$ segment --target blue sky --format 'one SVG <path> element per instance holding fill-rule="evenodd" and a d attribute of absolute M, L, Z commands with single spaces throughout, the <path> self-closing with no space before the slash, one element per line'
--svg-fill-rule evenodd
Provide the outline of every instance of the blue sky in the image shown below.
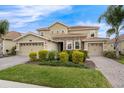
<path fill-rule="evenodd" d="M 89 5 L 65 6 L 33 6 L 4 6 L 6 5 L 2 6 L 1 4 L 0 9 L 0 19 L 8 19 L 10 23 L 10 30 L 13 31 L 25 32 L 32 31 L 36 31 L 37 28 L 45 27 L 50 25 L 54 23 L 55 22 L 61 22 L 69 26 L 78 25 L 96 25 L 100 26 L 99 35 L 99 36 L 106 37 L 105 32 L 108 28 L 108 26 L 104 23 L 98 23 L 98 19 L 101 14 L 104 13 L 107 8 L 107 6 L 90 5 L 88 6 Z"/>

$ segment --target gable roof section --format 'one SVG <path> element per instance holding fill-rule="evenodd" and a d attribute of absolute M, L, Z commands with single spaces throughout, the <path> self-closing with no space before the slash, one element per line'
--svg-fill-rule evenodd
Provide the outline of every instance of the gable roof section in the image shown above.
<path fill-rule="evenodd" d="M 99 28 L 99 26 L 67 26 L 62 23 L 58 22 L 55 23 L 48 27 L 42 28 L 37 29 L 37 31 L 50 31 L 50 29 L 48 28 L 50 28 L 56 24 L 59 24 L 64 26 L 68 28 L 69 31 L 75 31 L 79 30 L 83 31 L 86 30 L 84 31 L 89 30 L 98 30 Z"/>
<path fill-rule="evenodd" d="M 68 28 L 68 26 L 64 25 L 64 24 L 59 22 L 55 22 L 55 23 L 48 27 L 49 28 L 53 27 L 54 25 L 59 24 L 63 26 Z"/>
<path fill-rule="evenodd" d="M 5 39 L 14 40 L 16 38 L 21 36 L 21 33 L 15 31 L 11 31 L 7 33 L 3 38 Z"/>
<path fill-rule="evenodd" d="M 46 40 L 56 42 L 53 40 L 51 40 L 45 37 L 44 37 L 32 32 L 28 32 L 28 33 L 21 36 L 13 40 L 16 41 L 28 35 L 32 35 Z"/>

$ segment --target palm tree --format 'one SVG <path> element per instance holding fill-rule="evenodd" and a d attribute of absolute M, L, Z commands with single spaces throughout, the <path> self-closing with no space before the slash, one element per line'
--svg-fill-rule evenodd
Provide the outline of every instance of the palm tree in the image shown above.
<path fill-rule="evenodd" d="M 0 37 L 1 39 L 3 35 L 6 34 L 6 31 L 7 33 L 9 28 L 9 24 L 8 20 L 0 20 Z"/>
<path fill-rule="evenodd" d="M 111 35 L 115 34 L 115 47 L 114 45 L 116 53 L 116 57 L 119 58 L 119 34 L 120 30 L 124 29 L 124 9 L 123 5 L 112 5 L 108 7 L 106 11 L 106 12 L 103 13 L 99 18 L 99 22 L 101 22 L 101 20 L 105 21 L 111 28 L 107 30 L 107 35 L 111 36 Z"/>

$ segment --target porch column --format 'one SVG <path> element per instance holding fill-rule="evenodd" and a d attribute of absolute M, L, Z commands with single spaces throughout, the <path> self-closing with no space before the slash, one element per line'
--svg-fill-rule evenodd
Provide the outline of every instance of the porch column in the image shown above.
<path fill-rule="evenodd" d="M 88 42 L 84 42 L 84 50 L 88 51 Z"/>

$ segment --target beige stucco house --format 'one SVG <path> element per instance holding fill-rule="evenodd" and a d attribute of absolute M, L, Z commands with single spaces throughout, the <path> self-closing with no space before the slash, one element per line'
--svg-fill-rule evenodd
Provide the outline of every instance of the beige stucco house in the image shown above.
<path fill-rule="evenodd" d="M 36 52 L 43 49 L 52 50 L 62 51 L 63 50 L 75 50 L 73 49 L 87 50 L 90 56 L 98 56 L 103 54 L 103 51 L 111 49 L 111 45 L 108 41 L 110 40 L 107 38 L 102 38 L 98 37 L 98 33 L 99 27 L 95 26 L 68 26 L 64 24 L 57 22 L 47 27 L 43 28 L 41 28 L 37 29 L 38 33 L 31 33 L 31 32 L 21 36 L 15 39 L 14 38 L 14 42 L 16 42 L 17 50 L 17 54 L 22 55 L 27 55 L 31 52 Z"/>
<path fill-rule="evenodd" d="M 14 39 L 22 35 L 21 34 L 21 33 L 13 31 L 11 31 L 7 33 L 0 39 L 0 56 L 1 54 L 6 55 L 8 50 L 8 53 L 11 51 L 12 47 L 16 46 L 16 42 L 13 41 Z"/>

